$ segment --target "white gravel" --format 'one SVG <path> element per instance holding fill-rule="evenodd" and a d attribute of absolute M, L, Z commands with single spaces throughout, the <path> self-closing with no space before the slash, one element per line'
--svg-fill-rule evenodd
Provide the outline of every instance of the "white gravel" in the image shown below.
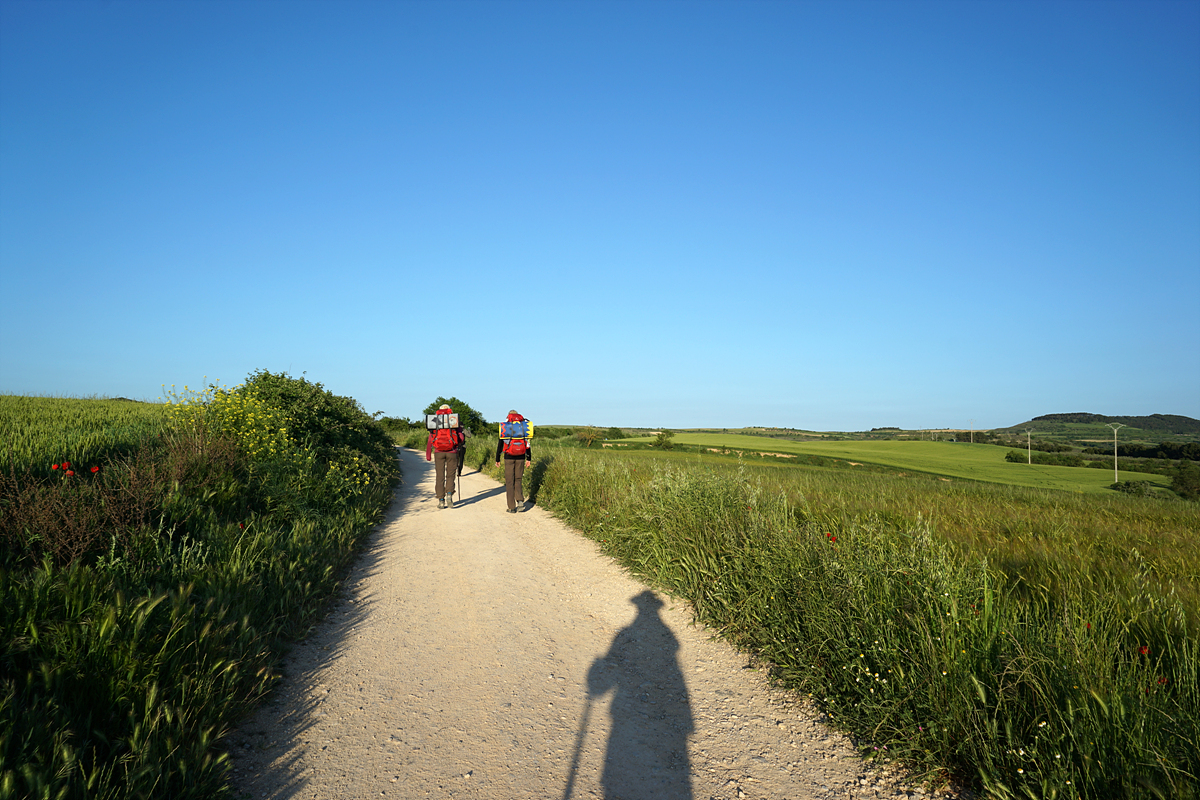
<path fill-rule="evenodd" d="M 924 794 L 874 770 L 806 701 L 771 687 L 741 654 L 694 623 L 685 604 L 648 592 L 588 541 L 539 508 L 507 515 L 502 487 L 485 475 L 469 472 L 462 481 L 462 498 L 453 509 L 439 510 L 432 492 L 433 473 L 422 454 L 401 450 L 404 483 L 327 619 L 288 655 L 281 685 L 227 740 L 234 766 L 231 788 L 242 798 L 444 798 L 657 800 L 763 798 L 898 798 Z"/>

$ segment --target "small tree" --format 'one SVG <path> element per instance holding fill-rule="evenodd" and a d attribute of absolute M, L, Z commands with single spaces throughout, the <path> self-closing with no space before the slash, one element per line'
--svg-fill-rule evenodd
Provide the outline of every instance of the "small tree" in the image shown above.
<path fill-rule="evenodd" d="M 579 428 L 575 430 L 575 436 L 585 447 L 589 447 L 601 438 L 602 434 L 599 429 L 589 427 L 587 428 Z"/>
<path fill-rule="evenodd" d="M 491 426 L 480 413 L 464 402 L 454 397 L 449 398 L 439 397 L 424 409 L 423 415 L 434 414 L 442 404 L 449 405 L 454 412 L 459 414 L 460 424 L 476 435 L 485 435 L 490 432 Z"/>
<path fill-rule="evenodd" d="M 666 450 L 671 450 L 674 446 L 672 441 L 674 434 L 670 431 L 664 430 L 659 432 L 654 441 L 653 446 Z"/>
<path fill-rule="evenodd" d="M 624 432 L 620 429 L 612 426 L 605 434 L 605 439 L 620 439 L 625 438 Z"/>

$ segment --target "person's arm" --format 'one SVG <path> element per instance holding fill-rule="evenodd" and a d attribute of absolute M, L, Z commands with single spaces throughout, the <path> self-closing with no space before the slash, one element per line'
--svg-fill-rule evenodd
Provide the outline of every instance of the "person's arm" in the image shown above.
<path fill-rule="evenodd" d="M 503 447 L 503 439 L 498 439 L 498 442 L 496 450 L 495 461 L 496 466 L 499 466 Z"/>
<path fill-rule="evenodd" d="M 526 461 L 531 464 L 532 460 L 532 450 L 531 445 L 527 445 L 525 456 Z"/>
<path fill-rule="evenodd" d="M 426 460 L 431 462 L 431 455 L 432 447 L 434 439 L 434 434 L 431 432 L 428 436 L 427 440 L 426 455 Z"/>

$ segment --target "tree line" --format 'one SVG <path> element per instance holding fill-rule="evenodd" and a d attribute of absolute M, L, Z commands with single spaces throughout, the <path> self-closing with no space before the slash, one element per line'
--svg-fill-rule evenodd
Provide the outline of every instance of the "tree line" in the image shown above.
<path fill-rule="evenodd" d="M 1200 442 L 1140 444 L 1134 443 L 1120 444 L 1118 450 L 1120 455 L 1136 458 L 1147 458 L 1200 461 Z M 1089 447 L 1082 450 L 1084 454 L 1107 455 L 1112 455 L 1112 447 Z"/>

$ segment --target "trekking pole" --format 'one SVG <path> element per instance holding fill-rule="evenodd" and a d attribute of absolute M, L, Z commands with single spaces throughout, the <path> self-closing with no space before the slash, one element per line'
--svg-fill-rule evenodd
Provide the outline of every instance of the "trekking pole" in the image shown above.
<path fill-rule="evenodd" d="M 589 691 L 580 727 L 578 732 L 568 778 L 564 794 L 562 800 L 569 800 L 573 790 L 581 755 L 582 746 L 588 725 L 592 703 L 592 698 Z"/>

